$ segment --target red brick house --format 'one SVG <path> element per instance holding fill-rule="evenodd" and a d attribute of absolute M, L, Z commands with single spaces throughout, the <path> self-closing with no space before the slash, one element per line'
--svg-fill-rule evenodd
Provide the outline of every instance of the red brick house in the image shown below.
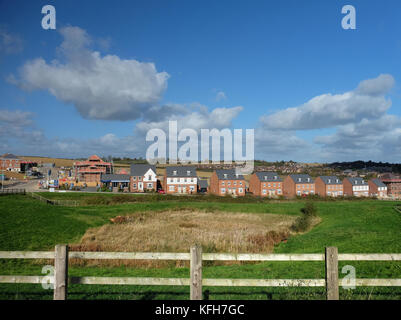
<path fill-rule="evenodd" d="M 339 196 L 343 196 L 343 182 L 336 176 L 319 176 L 319 177 L 315 179 L 315 193 L 318 195 L 323 197 L 328 196 L 335 197 Z"/>
<path fill-rule="evenodd" d="M 176 193 L 181 194 L 190 194 L 197 193 L 198 184 L 197 181 L 197 174 L 195 166 L 166 166 L 166 171 L 163 183 L 164 191 L 168 194 L 172 194 Z"/>
<path fill-rule="evenodd" d="M 131 164 L 130 183 L 130 192 L 143 192 L 152 190 L 155 191 L 157 190 L 157 177 L 156 168 L 154 165 L 144 164 Z"/>
<path fill-rule="evenodd" d="M 307 195 L 311 194 L 315 194 L 315 183 L 313 179 L 307 174 L 293 174 L 295 175 L 290 175 L 285 178 L 283 184 L 283 192 L 285 196 L 291 198 L 297 196 Z"/>
<path fill-rule="evenodd" d="M 373 179 L 368 182 L 369 186 L 369 192 L 370 196 L 381 198 L 386 198 L 387 196 L 387 186 L 379 179 Z"/>
<path fill-rule="evenodd" d="M 381 181 L 385 184 L 387 188 L 387 192 L 388 196 L 395 198 L 401 198 L 401 177 L 395 175 L 391 173 L 387 173 L 385 174 L 384 174 L 380 177 Z"/>
<path fill-rule="evenodd" d="M 16 156 L 12 154 L 8 153 L 3 155 L 0 158 L 0 166 L 1 170 L 11 171 L 15 171 L 19 172 L 21 168 L 21 163 L 22 159 L 20 159 Z"/>
<path fill-rule="evenodd" d="M 249 183 L 249 190 L 253 195 L 258 196 L 267 197 L 265 196 L 273 197 L 283 195 L 283 182 L 282 178 L 280 178 L 276 172 L 269 172 L 256 172 L 252 174 Z"/>
<path fill-rule="evenodd" d="M 80 182 L 84 182 L 89 186 L 93 186 L 100 185 L 101 177 L 102 174 L 112 174 L 112 164 L 108 162 L 104 162 L 101 158 L 96 155 L 92 155 L 85 161 L 80 161 L 74 162 L 73 166 L 74 174 L 76 178 Z"/>
<path fill-rule="evenodd" d="M 245 196 L 245 191 L 246 185 L 245 180 L 243 176 L 235 173 L 235 169 L 228 169 L 226 170 L 222 169 L 220 170 L 215 170 L 212 175 L 210 179 L 210 193 L 221 196 L 230 195 L 241 196 Z"/>
<path fill-rule="evenodd" d="M 359 177 L 351 177 L 353 178 L 348 177 L 343 180 L 343 183 L 344 195 L 350 196 L 363 197 L 368 197 L 369 195 L 369 185 L 366 181 Z"/>

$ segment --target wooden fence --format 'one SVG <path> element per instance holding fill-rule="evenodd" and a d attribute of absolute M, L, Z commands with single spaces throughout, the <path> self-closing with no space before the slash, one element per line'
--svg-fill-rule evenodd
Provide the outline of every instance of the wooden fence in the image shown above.
<path fill-rule="evenodd" d="M 173 286 L 190 286 L 190 300 L 202 300 L 202 286 L 235 286 L 258 287 L 325 287 L 327 300 L 338 300 L 341 281 L 338 277 L 338 261 L 401 261 L 401 254 L 338 254 L 337 247 L 327 247 L 324 254 L 241 254 L 219 253 L 203 253 L 199 245 L 192 246 L 189 253 L 113 252 L 69 252 L 67 245 L 57 245 L 54 252 L 32 251 L 0 251 L 0 259 L 54 259 L 55 272 L 53 277 L 50 277 L 50 283 L 54 283 L 54 300 L 63 300 L 67 298 L 67 292 L 68 284 L 106 285 L 150 285 Z M 325 261 L 325 279 L 202 279 L 202 261 Z M 73 259 L 120 259 L 129 260 L 133 259 L 150 260 L 190 260 L 190 278 L 122 277 L 68 277 L 68 260 Z M 0 277 L 0 283 L 31 283 L 40 284 L 47 280 L 50 276 L 34 276 L 9 275 Z M 401 286 L 401 279 L 355 279 L 355 286 Z"/>
<path fill-rule="evenodd" d="M 13 188 L 9 189 L 5 188 L 7 189 L 0 189 L 0 195 L 4 195 L 17 194 L 21 194 L 25 195 L 26 194 L 26 190 L 24 189 L 15 189 Z"/>
<path fill-rule="evenodd" d="M 30 192 L 31 197 L 51 205 L 66 206 L 71 206 L 75 207 L 79 205 L 79 201 L 73 200 L 60 200 L 48 199 L 44 197 L 33 192 Z"/>

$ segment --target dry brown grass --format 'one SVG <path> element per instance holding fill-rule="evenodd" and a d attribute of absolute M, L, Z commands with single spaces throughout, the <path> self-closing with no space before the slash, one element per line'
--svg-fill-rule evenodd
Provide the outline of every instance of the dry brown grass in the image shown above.
<path fill-rule="evenodd" d="M 188 252 L 191 245 L 198 243 L 202 245 L 204 252 L 255 253 L 267 253 L 272 252 L 274 245 L 286 240 L 290 233 L 290 228 L 296 217 L 287 215 L 211 212 L 186 209 L 187 210 L 173 211 L 137 213 L 127 216 L 115 217 L 111 223 L 98 228 L 89 229 L 82 238 L 80 244 L 71 246 L 72 251 L 114 251 L 137 252 Z M 108 265 L 126 264 L 138 266 L 167 266 L 169 262 L 131 261 L 108 261 Z M 99 260 L 91 263 L 100 264 Z M 184 265 L 179 262 L 173 265 Z"/>
<path fill-rule="evenodd" d="M 30 156 L 20 156 L 20 158 L 25 160 L 38 162 L 39 163 L 55 163 L 56 167 L 63 167 L 61 166 L 68 167 L 72 167 L 74 162 L 77 160 L 70 159 L 52 158 L 48 157 Z"/>

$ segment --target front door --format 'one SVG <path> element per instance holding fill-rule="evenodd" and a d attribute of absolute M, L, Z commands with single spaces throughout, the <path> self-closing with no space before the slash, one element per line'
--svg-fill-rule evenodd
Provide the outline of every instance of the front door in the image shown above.
<path fill-rule="evenodd" d="M 138 182 L 138 190 L 142 191 L 143 189 L 143 182 Z"/>

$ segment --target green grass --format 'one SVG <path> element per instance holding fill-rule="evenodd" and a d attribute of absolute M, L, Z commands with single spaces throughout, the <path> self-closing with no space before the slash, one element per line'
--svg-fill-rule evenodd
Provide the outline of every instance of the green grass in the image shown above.
<path fill-rule="evenodd" d="M 180 208 L 193 208 L 262 214 L 268 213 L 279 214 L 299 215 L 305 201 L 249 201 L 243 200 L 239 202 L 225 201 L 212 201 L 212 198 L 197 198 L 191 201 L 186 197 L 160 198 L 145 196 L 137 196 L 134 201 L 115 205 L 70 207 L 51 206 L 28 197 L 16 196 L 0 196 L 0 250 L 53 250 L 55 244 L 77 242 L 87 229 L 109 223 L 109 218 L 134 212 Z M 287 243 L 282 243 L 275 248 L 275 253 L 323 253 L 325 246 L 337 246 L 341 253 L 401 253 L 401 214 L 394 209 L 397 202 L 370 200 L 363 201 L 315 201 L 322 222 L 307 233 L 290 238 Z M 222 266 L 213 265 L 204 267 L 204 278 L 324 278 L 324 265 L 320 262 L 273 262 L 271 263 L 244 263 L 240 265 Z M 188 299 L 190 290 L 186 287 L 138 286 L 96 286 L 72 285 L 69 289 L 69 298 L 76 299 Z M 324 288 L 214 288 L 204 288 L 205 295 L 210 299 L 324 299 Z M 123 267 L 71 267 L 69 271 L 71 276 L 144 276 L 169 277 L 189 277 L 189 268 L 175 268 L 173 261 L 170 268 L 158 269 L 146 269 Z M 401 278 L 401 262 L 341 262 L 340 267 L 340 278 L 342 265 L 351 264 L 356 268 L 358 278 Z M 52 291 L 42 289 L 40 285 L 20 284 L 0 284 L 0 299 L 52 299 Z M 401 288 L 359 288 L 351 291 L 340 290 L 341 299 L 401 299 Z M 10 274 L 40 275 L 44 263 L 22 260 L 0 260 L 0 275 Z M 54 194 L 46 193 L 45 198 L 56 197 L 63 199 L 85 199 L 94 195 L 78 193 Z M 101 197 L 114 197 L 106 194 Z"/>

